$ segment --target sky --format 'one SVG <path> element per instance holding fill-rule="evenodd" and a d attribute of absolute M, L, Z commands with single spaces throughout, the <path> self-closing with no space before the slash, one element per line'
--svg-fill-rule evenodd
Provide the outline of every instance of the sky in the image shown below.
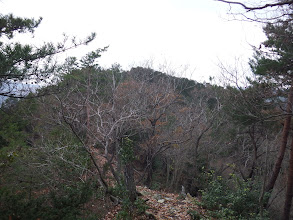
<path fill-rule="evenodd" d="M 200 82 L 207 81 L 210 76 L 218 76 L 220 71 L 218 65 L 222 63 L 232 66 L 236 58 L 246 63 L 253 53 L 252 45 L 258 47 L 265 37 L 259 24 L 241 21 L 231 21 L 226 14 L 229 8 L 226 4 L 217 2 L 213 0 L 85 0 L 81 1 L 73 0 L 0 0 L 0 14 L 12 13 L 16 16 L 33 18 L 43 17 L 43 21 L 36 31 L 32 40 L 31 36 L 22 36 L 17 39 L 22 42 L 30 42 L 37 45 L 46 42 L 58 42 L 62 40 L 64 33 L 69 36 L 74 36 L 81 39 L 93 32 L 97 34 L 96 39 L 89 45 L 76 50 L 67 52 L 66 56 L 75 56 L 79 57 L 94 49 L 109 46 L 107 52 L 103 53 L 99 63 L 106 68 L 115 63 L 119 63 L 124 70 L 132 67 L 149 65 L 158 70 L 178 72 L 178 75 L 193 79 Z"/>

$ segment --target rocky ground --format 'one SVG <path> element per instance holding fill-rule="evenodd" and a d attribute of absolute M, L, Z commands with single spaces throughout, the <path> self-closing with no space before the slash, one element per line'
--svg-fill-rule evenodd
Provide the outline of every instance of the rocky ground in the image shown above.
<path fill-rule="evenodd" d="M 137 191 L 142 194 L 141 198 L 146 201 L 147 206 L 149 207 L 146 212 L 146 215 L 140 216 L 135 217 L 135 219 L 143 220 L 143 219 L 172 220 L 187 220 L 192 218 L 188 213 L 189 210 L 196 210 L 204 215 L 204 210 L 202 210 L 195 204 L 197 199 L 192 197 L 188 194 L 185 197 L 179 194 L 153 190 L 148 189 L 147 187 L 137 186 Z M 116 205 L 105 217 L 104 220 L 110 220 L 115 219 L 115 216 L 120 209 L 121 209 L 120 205 Z"/>

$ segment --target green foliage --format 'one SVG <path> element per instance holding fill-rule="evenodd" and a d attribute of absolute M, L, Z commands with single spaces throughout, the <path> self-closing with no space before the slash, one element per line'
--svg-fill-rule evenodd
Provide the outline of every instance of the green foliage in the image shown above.
<path fill-rule="evenodd" d="M 152 183 L 151 184 L 150 189 L 153 190 L 158 190 L 162 189 L 162 183 L 161 183 L 158 181 L 157 180 L 156 175 L 153 175 Z"/>
<path fill-rule="evenodd" d="M 137 198 L 134 203 L 135 207 L 136 207 L 136 211 L 139 215 L 144 214 L 147 209 L 150 208 L 146 205 L 145 201 L 140 198 Z"/>
<path fill-rule="evenodd" d="M 43 18 L 39 18 L 37 21 L 33 19 L 31 19 L 16 17 L 15 16 L 11 14 L 5 15 L 0 14 L 0 36 L 1 38 L 3 34 L 4 35 L 10 39 L 13 38 L 14 33 L 16 32 L 20 33 L 29 32 L 33 33 L 35 28 L 39 25 L 42 19 Z"/>
<path fill-rule="evenodd" d="M 94 91 L 94 96 L 92 93 L 89 97 L 90 101 L 97 105 L 102 102 L 106 102 L 112 100 L 113 84 L 114 82 L 116 87 L 123 79 L 125 75 L 120 68 L 118 64 L 109 69 L 103 69 L 96 63 L 97 61 L 90 66 L 89 60 L 88 62 L 87 59 L 91 59 L 92 54 L 89 54 L 78 61 L 74 58 L 68 62 L 75 62 L 69 64 L 64 67 L 62 79 L 56 86 L 55 90 L 64 91 L 59 95 L 69 102 L 72 98 L 72 96 L 84 96 L 89 90 Z M 68 97 L 68 91 L 71 91 L 71 95 Z M 96 54 L 97 58 L 101 55 Z M 99 52 L 103 52 L 101 48 Z M 107 50 L 105 47 L 103 50 Z M 87 67 L 84 65 L 89 65 Z"/>
<path fill-rule="evenodd" d="M 140 198 L 137 198 L 134 203 L 133 206 L 131 205 L 130 200 L 126 201 L 125 199 L 122 204 L 122 208 L 117 214 L 115 218 L 121 220 L 119 219 L 127 220 L 132 219 L 132 216 L 137 215 L 143 215 L 148 208 L 150 208 L 146 205 L 145 201 Z"/>
<path fill-rule="evenodd" d="M 34 106 L 33 101 L 25 100 L 19 101 L 8 99 L 3 104 L 0 110 L 0 168 L 5 167 L 11 164 L 20 154 L 20 150 L 28 146 L 28 140 L 30 129 L 30 123 L 28 119 L 27 121 L 26 114 L 33 110 Z"/>
<path fill-rule="evenodd" d="M 202 219 L 202 215 L 196 210 L 190 210 L 189 209 L 188 214 L 191 216 L 192 220 L 201 220 Z"/>
<path fill-rule="evenodd" d="M 135 158 L 133 142 L 130 138 L 126 137 L 127 138 L 123 138 L 122 143 L 122 145 L 119 154 L 121 158 L 121 161 L 125 164 L 126 164 L 135 160 Z"/>
<path fill-rule="evenodd" d="M 133 208 L 130 199 L 129 199 L 127 190 L 125 185 L 123 184 L 116 184 L 115 187 L 111 188 L 110 191 L 112 195 L 120 200 L 121 200 L 122 208 L 117 214 L 116 219 L 126 219 L 124 220 L 130 219 L 132 210 Z M 123 180 L 122 182 L 124 182 Z"/>
<path fill-rule="evenodd" d="M 86 184 L 82 184 L 81 186 L 77 185 L 75 188 L 66 186 L 65 185 L 64 190 L 65 191 L 60 194 L 56 192 L 51 192 L 49 197 L 51 202 L 52 208 L 52 209 L 49 213 L 52 219 L 76 219 L 78 215 L 79 217 L 81 214 L 82 205 L 86 203 L 88 201 L 92 194 L 91 188 L 87 185 Z"/>
<path fill-rule="evenodd" d="M 24 107 L 29 107 L 25 105 L 21 105 L 21 103 L 18 103 L 8 104 L 9 101 L 8 99 L 6 103 L 8 106 L 6 107 L 5 105 L 1 107 L 0 114 L 0 120 L 1 118 L 0 125 L 0 136 L 2 141 L 1 142 L 0 148 L 9 147 L 10 149 L 12 148 L 26 145 L 26 139 L 28 135 L 25 131 L 27 129 L 28 125 L 28 121 L 24 119 L 24 112 L 19 108 Z"/>
<path fill-rule="evenodd" d="M 207 105 L 209 109 L 210 110 L 212 110 L 216 109 L 217 105 L 218 107 L 218 100 L 216 98 L 212 97 L 207 100 Z"/>
<path fill-rule="evenodd" d="M 131 216 L 127 210 L 123 209 L 119 211 L 116 216 L 115 216 L 117 220 L 130 220 L 131 218 Z"/>
<path fill-rule="evenodd" d="M 6 167 L 7 166 L 11 164 L 18 156 L 17 152 L 13 151 L 4 151 L 3 148 L 0 152 L 0 168 Z"/>
<path fill-rule="evenodd" d="M 265 103 L 265 99 L 264 95 L 266 92 L 264 88 L 261 89 L 258 85 L 244 89 L 240 88 L 241 89 L 229 88 L 227 90 L 229 95 L 225 101 L 224 110 L 227 115 L 231 117 L 232 121 L 236 124 L 246 126 L 251 125 L 263 120 L 264 116 L 263 111 L 269 103 Z"/>
<path fill-rule="evenodd" d="M 113 195 L 119 199 L 120 201 L 121 199 L 122 209 L 117 213 L 116 218 L 117 219 L 121 219 L 126 220 L 131 219 L 131 217 L 133 213 L 133 209 L 134 209 L 133 205 L 130 200 L 126 187 L 124 184 L 118 184 L 113 188 L 111 190 Z"/>
<path fill-rule="evenodd" d="M 59 191 L 52 191 L 47 195 L 40 195 L 37 197 L 33 197 L 29 195 L 26 191 L 19 192 L 13 191 L 9 189 L 4 187 L 0 189 L 0 220 L 8 219 L 8 216 L 11 216 L 14 220 L 14 218 L 26 220 L 35 219 L 46 219 L 50 220 L 61 219 L 78 219 L 82 214 L 82 205 L 88 202 L 92 194 L 92 189 L 90 184 L 84 184 L 78 185 L 74 186 L 70 186 L 64 187 L 62 193 Z"/>
<path fill-rule="evenodd" d="M 89 68 L 96 67 L 99 65 L 97 64 L 96 63 L 96 59 L 100 57 L 101 57 L 101 53 L 106 51 L 108 47 L 104 47 L 103 49 L 98 49 L 95 51 L 93 51 L 84 56 L 81 60 L 81 66 L 84 68 Z"/>
<path fill-rule="evenodd" d="M 123 184 L 117 184 L 116 186 L 111 189 L 111 193 L 120 200 L 121 200 L 122 208 L 117 214 L 116 217 L 116 219 L 120 219 L 127 220 L 132 219 L 132 216 L 136 215 L 140 215 L 144 214 L 148 207 L 145 202 L 145 201 L 139 198 L 137 198 L 134 202 L 134 203 L 131 202 L 125 185 Z"/>
<path fill-rule="evenodd" d="M 259 200 L 260 191 L 259 190 L 259 185 L 254 183 L 250 181 L 245 182 L 244 180 L 238 178 L 236 175 L 232 174 L 230 180 L 224 180 L 223 177 L 214 175 L 214 172 L 205 174 L 207 178 L 208 183 L 207 187 L 201 191 L 202 195 L 202 207 L 209 210 L 209 215 L 219 219 L 257 219 L 259 216 L 260 207 Z M 265 215 L 262 219 L 266 219 Z M 267 215 L 267 212 L 264 213 Z"/>
<path fill-rule="evenodd" d="M 11 97 L 22 97 L 27 96 L 30 89 L 30 87 L 26 87 L 22 93 L 17 87 L 22 85 L 20 84 L 14 84 L 14 82 L 26 84 L 29 83 L 36 83 L 42 81 L 46 81 L 51 75 L 55 74 L 58 66 L 53 60 L 53 56 L 60 53 L 83 44 L 87 44 L 95 38 L 95 34 L 93 33 L 83 41 L 77 42 L 74 37 L 70 45 L 66 45 L 67 37 L 65 37 L 64 41 L 56 44 L 51 43 L 45 43 L 41 46 L 37 47 L 36 45 L 23 44 L 16 42 L 10 42 L 16 33 L 33 33 L 34 31 L 39 25 L 42 19 L 35 20 L 26 18 L 16 17 L 11 14 L 5 15 L 0 14 L 0 90 L 0 95 Z M 88 59 L 93 59 L 100 50 L 95 51 L 97 52 L 92 52 Z M 5 36 L 8 39 L 2 40 Z"/>
<path fill-rule="evenodd" d="M 8 215 L 14 218 L 27 219 L 36 219 L 42 216 L 42 213 L 46 212 L 42 206 L 43 202 L 44 202 L 44 198 L 40 199 L 36 199 L 28 200 L 26 198 L 27 196 L 25 192 L 16 193 L 9 190 L 9 189 L 2 187 L 0 190 L 0 218 L 1 220 L 8 219 Z"/>
<path fill-rule="evenodd" d="M 284 85 L 291 85 L 292 75 L 292 52 L 293 48 L 292 43 L 293 29 L 293 25 L 292 21 L 279 21 L 276 23 L 269 23 L 264 27 L 264 31 L 266 35 L 267 39 L 263 44 L 266 48 L 263 52 L 261 49 L 257 50 L 254 57 L 250 62 L 251 67 L 253 72 L 258 76 L 258 79 L 262 81 L 264 80 L 276 83 L 277 86 L 285 88 Z"/>

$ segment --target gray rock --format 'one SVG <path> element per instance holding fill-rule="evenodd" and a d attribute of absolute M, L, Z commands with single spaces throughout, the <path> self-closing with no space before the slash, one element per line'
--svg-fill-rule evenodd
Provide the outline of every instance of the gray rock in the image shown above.
<path fill-rule="evenodd" d="M 164 203 L 166 201 L 164 199 L 160 199 L 159 198 L 158 203 Z"/>
<path fill-rule="evenodd" d="M 152 197 L 157 200 L 163 199 L 162 198 L 162 196 L 160 194 L 156 194 Z"/>

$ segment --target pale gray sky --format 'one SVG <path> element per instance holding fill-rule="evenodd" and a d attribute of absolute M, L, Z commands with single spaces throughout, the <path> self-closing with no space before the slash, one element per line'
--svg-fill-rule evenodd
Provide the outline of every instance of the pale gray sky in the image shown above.
<path fill-rule="evenodd" d="M 227 21 L 227 5 L 211 0 L 85 0 L 81 1 L 73 0 L 0 0 L 0 13 L 4 14 L 11 13 L 18 16 L 33 17 L 37 18 L 42 16 L 43 20 L 36 32 L 32 43 L 38 43 L 48 41 L 57 41 L 62 39 L 62 34 L 65 33 L 70 36 L 75 36 L 82 38 L 93 32 L 97 33 L 97 39 L 87 47 L 72 51 L 70 55 L 79 56 L 89 50 L 110 45 L 108 51 L 102 55 L 100 61 L 102 65 L 109 66 L 114 63 L 119 63 L 126 69 L 134 65 L 139 65 L 148 60 L 154 61 L 154 65 L 169 63 L 173 68 L 188 65 L 190 70 L 195 70 L 192 78 L 198 81 L 207 80 L 209 76 L 215 76 L 218 72 L 217 64 L 220 60 L 225 63 L 233 62 L 235 57 L 241 57 L 245 61 L 253 54 L 250 44 L 257 46 L 265 39 L 261 27 L 254 23 L 235 21 Z"/>

